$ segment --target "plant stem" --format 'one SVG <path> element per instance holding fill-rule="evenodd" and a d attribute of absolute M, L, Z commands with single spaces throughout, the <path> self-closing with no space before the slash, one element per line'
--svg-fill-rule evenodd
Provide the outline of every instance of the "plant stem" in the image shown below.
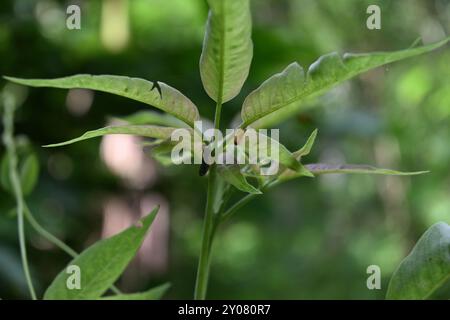
<path fill-rule="evenodd" d="M 248 194 L 242 198 L 234 204 L 221 215 L 221 218 L 220 223 L 222 223 L 230 219 L 236 212 L 238 210 L 257 196 L 260 194 Z M 260 190 L 263 192 L 267 191 L 266 190 L 279 184 L 279 180 L 274 179 L 267 182 L 262 186 Z"/>
<path fill-rule="evenodd" d="M 194 300 L 204 300 L 206 297 L 209 275 L 210 266 L 211 248 L 213 243 L 215 230 L 217 226 L 215 219 L 219 212 L 214 212 L 214 205 L 216 202 L 217 191 L 216 166 L 214 163 L 210 168 L 208 178 L 207 200 L 206 205 L 204 222 L 202 236 L 202 242 L 200 255 L 198 264 L 196 281 L 194 295 Z M 216 106 L 214 123 L 215 129 L 220 129 L 220 121 L 222 104 L 220 98 Z M 217 140 L 215 139 L 213 143 L 216 144 Z"/>
<path fill-rule="evenodd" d="M 68 254 L 70 257 L 74 258 L 78 256 L 78 253 L 71 248 L 62 241 L 55 236 L 49 232 L 36 221 L 29 209 L 27 205 L 25 203 L 24 211 L 25 217 L 30 224 L 35 230 L 38 233 L 52 243 Z"/>
<path fill-rule="evenodd" d="M 259 194 L 248 194 L 242 198 L 228 209 L 223 214 L 221 218 L 221 222 L 224 222 L 230 219 L 231 216 L 238 210 L 257 196 Z"/>
<path fill-rule="evenodd" d="M 202 243 L 198 266 L 194 297 L 195 300 L 205 300 L 209 275 L 211 247 L 213 241 L 214 219 L 214 212 L 216 173 L 215 164 L 210 168 L 209 175 L 208 188 L 207 195 L 207 199 L 202 237 Z"/>
<path fill-rule="evenodd" d="M 79 254 L 74 250 L 47 230 L 41 225 L 39 223 L 34 217 L 28 207 L 26 203 L 24 203 L 24 215 L 27 220 L 34 229 L 38 233 L 52 243 L 68 254 L 70 256 L 75 259 Z M 112 286 L 111 289 L 114 293 L 119 294 L 123 294 L 120 290 L 114 286 Z"/>
<path fill-rule="evenodd" d="M 4 115 L 3 120 L 4 128 L 3 141 L 6 147 L 9 164 L 9 176 L 14 194 L 16 199 L 16 204 L 18 224 L 19 243 L 23 269 L 30 294 L 32 299 L 36 301 L 36 295 L 31 278 L 27 257 L 24 224 L 24 202 L 20 179 L 17 170 L 17 158 L 13 134 L 14 130 L 13 115 L 15 106 L 14 97 L 6 96 L 6 92 L 3 97 L 4 103 Z"/>

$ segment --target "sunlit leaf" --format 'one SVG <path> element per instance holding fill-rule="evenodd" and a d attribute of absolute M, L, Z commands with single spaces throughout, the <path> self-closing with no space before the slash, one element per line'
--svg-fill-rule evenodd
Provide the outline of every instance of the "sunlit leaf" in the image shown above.
<path fill-rule="evenodd" d="M 310 66 L 305 77 L 302 67 L 295 63 L 291 64 L 282 72 L 271 77 L 245 99 L 241 112 L 243 123 L 241 127 L 251 126 L 255 128 L 265 128 L 280 122 L 298 112 L 307 98 L 320 94 L 334 86 L 357 75 L 377 67 L 390 63 L 432 51 L 446 44 L 450 39 L 450 37 L 439 42 L 424 46 L 399 51 L 358 54 L 347 53 L 342 56 L 336 53 L 327 54 L 321 57 Z"/>
<path fill-rule="evenodd" d="M 442 287 L 450 282 L 450 226 L 445 223 L 441 222 L 434 225 L 425 232 L 419 240 L 411 252 L 401 263 L 391 278 L 387 292 L 386 299 L 425 299 L 429 298 Z M 446 298 L 450 298 L 450 293 Z"/>
<path fill-rule="evenodd" d="M 99 241 L 84 251 L 77 257 L 72 260 L 58 275 L 53 281 L 44 294 L 44 299 L 51 300 L 66 300 L 89 299 L 96 299 L 103 295 L 113 284 L 118 278 L 135 255 L 142 243 L 148 230 L 154 219 L 159 208 L 155 208 L 151 213 L 141 220 L 137 224 L 110 238 Z M 77 274 L 68 273 L 67 267 L 74 266 L 79 267 L 80 273 L 80 289 L 71 288 L 67 285 L 72 280 L 68 278 Z"/>
<path fill-rule="evenodd" d="M 104 75 L 90 75 L 82 74 L 67 77 L 52 79 L 24 79 L 12 77 L 3 77 L 6 79 L 13 82 L 25 85 L 37 87 L 74 88 L 80 88 L 96 90 L 110 93 L 125 97 L 153 106 L 174 116 L 188 124 L 192 127 L 195 121 L 199 119 L 199 114 L 195 105 L 185 96 L 177 90 L 162 82 L 153 82 L 138 78 L 134 78 L 122 76 Z"/>
<path fill-rule="evenodd" d="M 170 287 L 170 283 L 167 283 L 148 290 L 144 292 L 127 294 L 122 294 L 102 297 L 100 300 L 160 300 L 165 293 L 167 292 Z"/>
<path fill-rule="evenodd" d="M 59 143 L 47 145 L 44 147 L 57 147 L 67 145 L 81 141 L 93 138 L 111 134 L 123 134 L 134 135 L 158 139 L 168 139 L 176 128 L 164 127 L 160 126 L 142 125 L 125 125 L 121 126 L 110 126 L 86 132 L 86 133 L 79 137 L 74 139 Z"/>
<path fill-rule="evenodd" d="M 249 183 L 241 172 L 239 165 L 222 165 L 218 167 L 218 171 L 219 175 L 223 177 L 224 180 L 238 189 L 244 192 L 255 194 L 261 194 L 262 192 Z"/>
<path fill-rule="evenodd" d="M 204 88 L 210 97 L 214 100 L 224 103 L 235 97 L 240 91 L 248 75 L 253 53 L 253 46 L 251 38 L 251 17 L 249 0 L 208 0 L 210 8 L 202 53 L 200 61 L 200 72 Z"/>

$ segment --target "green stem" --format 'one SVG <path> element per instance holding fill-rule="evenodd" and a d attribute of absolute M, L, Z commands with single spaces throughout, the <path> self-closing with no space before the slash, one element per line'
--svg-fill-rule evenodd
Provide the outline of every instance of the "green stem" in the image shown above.
<path fill-rule="evenodd" d="M 202 242 L 200 255 L 198 264 L 196 281 L 194 295 L 194 300 L 204 300 L 206 297 L 209 275 L 210 266 L 211 248 L 213 243 L 215 231 L 217 227 L 216 223 L 218 212 L 214 212 L 214 204 L 216 203 L 217 189 L 216 170 L 216 166 L 214 163 L 210 168 L 208 178 L 207 200 L 206 205 L 204 222 L 202 236 Z M 215 112 L 215 129 L 220 129 L 220 121 L 222 104 L 219 98 Z M 217 142 L 215 139 L 214 141 L 215 145 Z"/>
<path fill-rule="evenodd" d="M 70 257 L 74 258 L 78 256 L 78 253 L 71 248 L 62 241 L 55 236 L 49 232 L 36 221 L 29 209 L 27 205 L 25 203 L 25 212 L 24 210 L 25 217 L 30 224 L 35 230 L 38 233 L 52 243 L 68 254 Z"/>
<path fill-rule="evenodd" d="M 259 195 L 260 194 L 248 194 L 242 198 L 234 204 L 221 215 L 221 218 L 220 223 L 222 223 L 229 220 L 237 211 L 249 202 Z M 265 183 L 260 189 L 263 192 L 267 191 L 266 190 L 279 184 L 279 181 L 276 179 L 272 179 Z"/>
<path fill-rule="evenodd" d="M 230 219 L 230 217 L 234 215 L 239 209 L 252 200 L 258 195 L 256 194 L 248 194 L 242 198 L 228 209 L 228 210 L 223 213 L 221 219 L 221 223 L 226 221 Z"/>
<path fill-rule="evenodd" d="M 19 241 L 23 269 L 30 294 L 32 299 L 36 301 L 36 295 L 31 278 L 27 257 L 24 224 L 24 200 L 19 175 L 17 171 L 17 158 L 13 134 L 14 130 L 13 115 L 14 113 L 15 103 L 12 97 L 5 96 L 4 99 L 4 119 L 3 117 L 4 129 L 3 140 L 6 147 L 9 163 L 9 175 L 14 195 L 15 195 L 16 201 Z"/>
<path fill-rule="evenodd" d="M 211 246 L 213 241 L 214 221 L 214 211 L 216 175 L 216 169 L 214 164 L 210 169 L 209 176 L 205 217 L 202 236 L 202 243 L 198 266 L 194 297 L 195 300 L 204 300 L 206 297 L 207 288 L 209 276 L 210 262 Z"/>

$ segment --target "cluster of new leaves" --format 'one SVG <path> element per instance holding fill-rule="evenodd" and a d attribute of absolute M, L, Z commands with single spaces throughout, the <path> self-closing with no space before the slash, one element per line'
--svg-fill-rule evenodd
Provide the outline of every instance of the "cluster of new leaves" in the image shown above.
<path fill-rule="evenodd" d="M 242 123 L 239 127 L 244 130 L 248 128 L 265 128 L 275 125 L 293 114 L 302 110 L 306 100 L 319 94 L 344 81 L 369 70 L 392 62 L 429 52 L 446 44 L 449 38 L 430 45 L 392 52 L 379 52 L 367 54 L 341 54 L 333 53 L 322 56 L 305 71 L 298 63 L 294 62 L 281 72 L 272 76 L 247 96 L 243 103 L 241 113 Z M 110 93 L 136 100 L 166 112 L 162 114 L 151 111 L 143 111 L 125 118 L 126 125 L 111 126 L 88 132 L 78 138 L 65 142 L 48 146 L 59 146 L 109 134 L 129 134 L 156 139 L 151 145 L 155 147 L 161 144 L 168 148 L 154 148 L 155 158 L 169 165 L 171 160 L 160 153 L 170 153 L 170 135 L 177 128 L 194 128 L 194 122 L 200 119 L 198 110 L 194 103 L 182 93 L 163 82 L 109 75 L 77 75 L 68 77 L 53 79 L 25 79 L 6 77 L 10 81 L 36 87 L 79 88 L 91 89 Z M 240 91 L 248 75 L 253 54 L 253 48 L 251 36 L 251 14 L 248 0 L 219 1 L 209 0 L 210 9 L 200 64 L 200 72 L 204 87 L 209 96 L 218 103 L 224 103 L 235 97 Z M 280 144 L 279 153 L 276 158 L 285 169 L 279 171 L 278 175 L 265 180 L 264 184 L 278 182 L 297 177 L 333 173 L 358 173 L 400 175 L 405 174 L 417 174 L 423 172 L 404 173 L 392 170 L 380 169 L 370 166 L 353 165 L 331 166 L 324 164 L 314 164 L 300 165 L 303 155 L 301 149 L 292 153 Z M 257 175 L 259 166 L 240 166 L 234 165 L 218 169 L 220 174 L 226 181 L 242 191 L 259 194 L 261 186 L 254 187 L 247 181 L 247 177 Z M 314 141 L 316 131 L 308 141 L 308 149 Z"/>
<path fill-rule="evenodd" d="M 244 131 L 250 128 L 267 128 L 277 124 L 294 114 L 300 112 L 306 101 L 351 78 L 377 67 L 432 51 L 446 44 L 450 40 L 448 38 L 434 44 L 391 52 L 378 52 L 366 54 L 343 54 L 333 53 L 322 56 L 305 71 L 296 61 L 285 68 L 282 72 L 272 76 L 247 96 L 242 105 L 241 114 L 242 124 L 238 127 Z M 171 163 L 160 154 L 171 150 L 170 135 L 177 128 L 190 128 L 195 131 L 194 122 L 201 119 L 194 103 L 178 90 L 162 82 L 120 76 L 104 75 L 76 75 L 68 77 L 53 79 L 25 79 L 6 77 L 10 81 L 34 87 L 83 88 L 106 92 L 133 99 L 161 110 L 167 114 L 144 111 L 126 118 L 128 124 L 103 128 L 89 132 L 78 138 L 62 143 L 49 146 L 59 146 L 108 134 L 130 134 L 155 139 L 152 143 L 157 159 L 164 159 L 166 164 Z M 210 8 L 200 63 L 200 74 L 206 92 L 220 106 L 238 95 L 248 75 L 253 55 L 253 47 L 251 35 L 252 24 L 249 0 L 208 0 Z M 303 148 L 292 152 L 280 144 L 278 158 L 281 168 L 276 175 L 268 177 L 259 176 L 257 168 L 264 164 L 250 165 L 219 165 L 217 171 L 224 184 L 231 185 L 246 193 L 258 194 L 273 185 L 293 178 L 331 173 L 353 173 L 399 175 L 418 174 L 423 172 L 405 173 L 363 165 L 347 165 L 333 166 L 325 164 L 304 164 L 303 159 L 310 151 L 318 131 L 314 131 Z M 256 186 L 249 182 L 249 177 L 259 182 Z M 56 284 L 48 290 L 57 290 Z"/>

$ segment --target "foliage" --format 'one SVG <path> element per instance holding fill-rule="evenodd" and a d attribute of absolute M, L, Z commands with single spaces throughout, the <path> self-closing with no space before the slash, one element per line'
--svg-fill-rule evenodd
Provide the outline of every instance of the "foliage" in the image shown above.
<path fill-rule="evenodd" d="M 291 64 L 281 73 L 271 77 L 245 99 L 241 110 L 242 130 L 248 127 L 265 128 L 277 124 L 302 110 L 309 99 L 323 93 L 332 87 L 361 73 L 386 64 L 431 51 L 446 44 L 449 38 L 435 44 L 398 51 L 367 54 L 346 54 L 342 56 L 335 53 L 322 56 L 304 72 L 298 63 Z M 208 192 L 203 239 L 196 290 L 196 298 L 205 298 L 208 278 L 212 243 L 218 225 L 236 211 L 241 204 L 272 187 L 292 178 L 332 173 L 361 173 L 395 175 L 409 175 L 423 173 L 423 171 L 406 173 L 363 165 L 336 165 L 304 163 L 303 159 L 310 151 L 317 133 L 316 131 L 303 148 L 296 152 L 289 152 L 287 147 L 281 145 L 286 157 L 279 157 L 287 160 L 283 169 L 279 176 L 266 178 L 257 175 L 257 171 L 250 168 L 211 166 L 208 176 Z M 230 100 L 238 95 L 248 75 L 253 53 L 249 1 L 236 1 L 224 2 L 211 0 L 207 28 L 200 65 L 201 76 L 205 90 L 216 103 L 215 126 L 220 127 L 222 104 Z M 145 103 L 164 111 L 185 123 L 169 124 L 159 117 L 150 117 L 136 124 L 109 127 L 89 132 L 79 138 L 62 143 L 49 145 L 55 147 L 106 134 L 123 133 L 155 138 L 155 144 L 161 147 L 175 127 L 193 126 L 193 122 L 200 118 L 197 108 L 188 98 L 175 89 L 161 82 L 154 82 L 141 79 L 116 76 L 101 76 L 80 75 L 69 77 L 49 80 L 6 77 L 11 81 L 31 86 L 66 88 L 85 88 L 112 93 Z M 248 194 L 227 208 L 227 201 L 232 190 L 227 183 Z M 259 185 L 254 187 L 248 180 L 255 178 Z M 290 165 L 294 157 L 294 165 Z"/>
<path fill-rule="evenodd" d="M 427 230 L 419 240 L 411 252 L 401 263 L 392 276 L 387 293 L 387 299 L 416 299 L 420 300 L 430 298 L 443 287 L 445 286 L 450 278 L 450 228 L 448 224 L 442 222 L 434 225 Z"/>

